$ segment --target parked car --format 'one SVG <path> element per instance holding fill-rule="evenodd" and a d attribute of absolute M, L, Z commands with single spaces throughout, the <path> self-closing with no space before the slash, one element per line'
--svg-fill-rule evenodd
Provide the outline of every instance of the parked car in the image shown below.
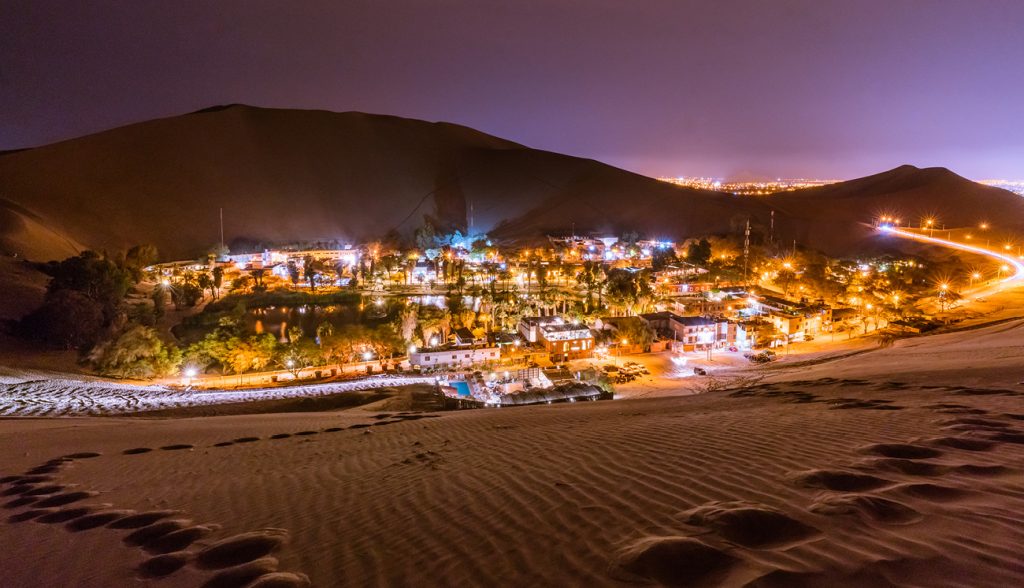
<path fill-rule="evenodd" d="M 707 370 L 701 367 L 697 366 L 696 365 L 693 369 L 693 371 L 694 375 L 705 376 L 707 375 Z"/>

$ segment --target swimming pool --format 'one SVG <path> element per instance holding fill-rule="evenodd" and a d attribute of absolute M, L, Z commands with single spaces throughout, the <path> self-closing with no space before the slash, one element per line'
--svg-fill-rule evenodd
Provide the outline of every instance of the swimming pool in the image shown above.
<path fill-rule="evenodd" d="M 455 381 L 450 384 L 457 389 L 457 396 L 462 396 L 467 397 L 471 396 L 471 392 L 468 383 L 464 381 Z"/>

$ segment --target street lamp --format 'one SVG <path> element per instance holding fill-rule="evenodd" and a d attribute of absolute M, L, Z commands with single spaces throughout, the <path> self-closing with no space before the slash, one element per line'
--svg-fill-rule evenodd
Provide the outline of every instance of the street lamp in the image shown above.
<path fill-rule="evenodd" d="M 946 304 L 947 294 L 949 286 L 947 283 L 942 283 L 939 288 L 940 288 L 939 298 L 941 311 L 945 312 L 946 308 Z"/>
<path fill-rule="evenodd" d="M 980 278 L 981 276 L 980 272 L 973 272 L 970 277 L 971 279 L 971 284 L 972 288 L 973 286 L 974 281 Z"/>
<path fill-rule="evenodd" d="M 186 386 L 189 387 L 192 385 L 192 380 L 197 376 L 197 369 L 190 367 L 184 370 L 183 374 L 186 380 Z"/>

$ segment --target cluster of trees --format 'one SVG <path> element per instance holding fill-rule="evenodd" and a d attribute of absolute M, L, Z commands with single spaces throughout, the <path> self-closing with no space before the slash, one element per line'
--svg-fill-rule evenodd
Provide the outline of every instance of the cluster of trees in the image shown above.
<path fill-rule="evenodd" d="M 134 283 L 135 268 L 128 265 L 124 259 L 115 260 L 91 251 L 85 251 L 80 255 L 39 267 L 51 277 L 42 306 L 24 317 L 18 325 L 18 332 L 26 337 L 53 347 L 88 351 L 112 330 L 121 326 L 126 318 L 124 304 L 125 296 Z"/>
<path fill-rule="evenodd" d="M 221 318 L 216 328 L 201 339 L 188 347 L 183 354 L 182 362 L 201 371 L 215 370 L 225 374 L 234 374 L 271 369 L 286 369 L 296 373 L 300 370 L 312 366 L 359 361 L 367 351 L 382 361 L 402 351 L 402 341 L 391 324 L 369 325 L 354 323 L 337 326 L 325 321 L 318 325 L 314 333 L 307 334 L 299 327 L 290 327 L 282 343 L 269 333 L 249 333 L 243 322 L 244 307 L 240 307 L 236 312 Z"/>
<path fill-rule="evenodd" d="M 158 255 L 155 247 L 143 245 L 131 248 L 123 256 L 113 256 L 87 251 L 59 262 L 52 262 L 39 267 L 51 277 L 42 306 L 21 319 L 16 326 L 16 333 L 47 346 L 63 349 L 75 349 L 102 374 L 125 378 L 148 378 L 166 375 L 175 371 L 180 360 L 180 353 L 175 346 L 164 342 L 153 328 L 163 306 L 131 305 L 126 304 L 127 293 L 143 278 L 143 269 L 156 261 Z"/>

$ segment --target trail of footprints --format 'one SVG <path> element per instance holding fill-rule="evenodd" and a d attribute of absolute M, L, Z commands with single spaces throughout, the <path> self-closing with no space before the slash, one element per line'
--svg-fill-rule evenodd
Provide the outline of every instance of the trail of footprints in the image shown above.
<path fill-rule="evenodd" d="M 865 457 L 846 468 L 793 472 L 789 478 L 794 485 L 820 491 L 800 520 L 764 505 L 744 502 L 711 502 L 678 514 L 682 529 L 678 535 L 644 537 L 626 545 L 620 552 L 616 565 L 630 576 L 640 576 L 668 585 L 713 584 L 727 577 L 736 566 L 743 564 L 742 550 L 773 550 L 820 539 L 823 534 L 813 526 L 813 515 L 853 517 L 887 525 L 910 525 L 923 520 L 925 515 L 901 501 L 910 497 L 940 504 L 963 499 L 983 490 L 971 490 L 935 483 L 928 479 L 950 474 L 972 477 L 995 477 L 1013 472 L 1008 466 L 976 463 L 937 463 L 929 460 L 948 456 L 950 449 L 963 458 L 977 452 L 996 451 L 1002 444 L 1024 444 L 1024 432 L 1015 426 L 1024 422 L 1024 414 L 990 414 L 986 410 L 956 403 L 940 403 L 923 407 L 944 415 L 956 415 L 938 422 L 951 435 L 900 443 L 871 444 L 858 449 Z M 782 569 L 769 572 L 751 585 L 783 585 L 828 582 L 827 578 Z M 781 393 L 785 397 L 801 403 L 802 393 Z M 745 390 L 732 396 L 763 395 L 764 389 L 751 393 Z M 895 475 L 922 480 L 901 481 L 891 478 Z"/>
<path fill-rule="evenodd" d="M 126 532 L 123 542 L 144 551 L 149 557 L 137 567 L 141 578 L 158 578 L 168 576 L 187 566 L 210 573 L 202 588 L 284 588 L 310 586 L 308 577 L 300 573 L 278 571 L 278 560 L 272 555 L 286 543 L 288 532 L 282 529 L 263 529 L 236 535 L 210 542 L 220 526 L 212 524 L 196 524 L 177 510 L 156 510 L 140 512 L 114 508 L 109 504 L 82 504 L 87 500 L 98 496 L 98 492 L 78 489 L 76 485 L 60 483 L 55 476 L 77 461 L 101 457 L 98 452 L 79 452 L 52 459 L 19 475 L 0 477 L 0 507 L 14 512 L 7 517 L 7 523 L 34 522 L 48 524 L 62 524 L 67 531 L 77 533 L 101 528 Z M 271 435 L 267 440 L 277 440 L 380 426 L 406 421 L 441 416 L 430 414 L 403 412 L 394 414 L 384 413 L 374 416 L 375 422 L 371 423 Z M 215 444 L 213 448 L 263 441 L 258 437 L 243 437 Z M 192 450 L 193 444 L 172 444 L 158 448 L 164 451 Z M 140 455 L 152 452 L 152 447 L 138 447 L 122 451 L 123 455 Z"/>

